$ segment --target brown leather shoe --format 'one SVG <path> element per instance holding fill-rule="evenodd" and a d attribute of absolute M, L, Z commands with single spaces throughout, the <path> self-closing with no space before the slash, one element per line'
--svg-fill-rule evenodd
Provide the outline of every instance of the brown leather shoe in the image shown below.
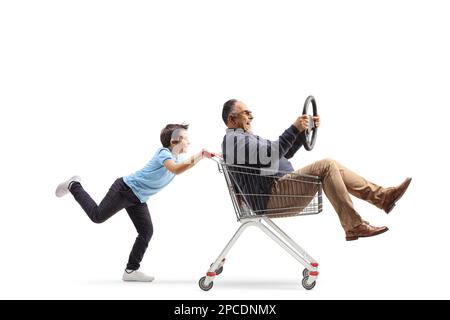
<path fill-rule="evenodd" d="M 412 179 L 413 178 L 406 178 L 399 186 L 391 188 L 390 187 L 386 193 L 384 202 L 382 206 L 382 209 L 388 214 L 390 213 L 395 206 L 396 202 L 401 198 L 407 189 Z"/>
<path fill-rule="evenodd" d="M 386 226 L 380 227 L 375 227 L 364 221 L 362 224 L 346 232 L 346 240 L 349 241 L 356 240 L 360 237 L 369 237 L 377 235 L 385 232 L 389 230 Z"/>

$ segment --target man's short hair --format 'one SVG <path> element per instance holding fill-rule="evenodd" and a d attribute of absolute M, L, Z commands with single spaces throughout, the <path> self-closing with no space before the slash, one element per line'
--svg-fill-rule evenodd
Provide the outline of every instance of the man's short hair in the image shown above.
<path fill-rule="evenodd" d="M 172 140 L 177 137 L 172 136 L 178 131 L 181 130 L 187 130 L 189 126 L 188 124 L 167 124 L 162 130 L 160 135 L 160 139 L 162 144 L 164 148 L 169 148 L 171 144 L 171 140 Z"/>
<path fill-rule="evenodd" d="M 227 101 L 226 101 L 223 107 L 222 116 L 222 118 L 225 124 L 227 125 L 228 119 L 229 114 L 232 112 L 237 101 L 236 99 L 231 99 Z"/>

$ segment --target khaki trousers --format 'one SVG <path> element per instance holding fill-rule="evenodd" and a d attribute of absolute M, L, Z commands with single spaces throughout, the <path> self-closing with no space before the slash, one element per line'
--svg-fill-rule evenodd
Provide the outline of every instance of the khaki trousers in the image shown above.
<path fill-rule="evenodd" d="M 272 189 L 272 195 L 269 199 L 267 207 L 268 212 L 276 212 L 276 208 L 305 207 L 310 203 L 317 191 L 317 186 L 309 183 L 292 183 L 292 179 L 301 179 L 300 174 L 314 175 L 319 177 L 322 181 L 323 191 L 331 203 L 338 215 L 342 226 L 345 231 L 350 230 L 360 225 L 363 221 L 361 217 L 355 210 L 351 199 L 350 194 L 381 208 L 383 203 L 386 189 L 368 181 L 340 164 L 332 159 L 325 159 L 313 163 L 291 174 L 287 174 L 278 180 L 274 185 Z M 296 197 L 282 196 L 294 192 L 304 197 Z"/>

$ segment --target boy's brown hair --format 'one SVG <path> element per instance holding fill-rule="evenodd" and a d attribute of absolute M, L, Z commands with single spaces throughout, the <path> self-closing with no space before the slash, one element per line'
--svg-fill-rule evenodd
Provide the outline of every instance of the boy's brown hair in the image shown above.
<path fill-rule="evenodd" d="M 188 124 L 167 124 L 162 130 L 160 135 L 160 139 L 162 144 L 164 148 L 170 148 L 171 144 L 171 140 L 175 139 L 174 138 L 173 135 L 175 131 L 180 130 L 187 130 L 189 126 Z"/>

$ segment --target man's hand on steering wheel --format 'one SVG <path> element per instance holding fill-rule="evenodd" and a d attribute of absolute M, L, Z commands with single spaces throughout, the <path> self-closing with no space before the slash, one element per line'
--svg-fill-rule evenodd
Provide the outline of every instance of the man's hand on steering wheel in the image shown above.
<path fill-rule="evenodd" d="M 309 122 L 309 118 L 308 115 L 303 115 L 299 117 L 298 117 L 294 123 L 293 125 L 300 131 L 298 132 L 303 132 L 307 129 L 308 129 Z"/>
<path fill-rule="evenodd" d="M 294 124 L 295 127 L 301 132 L 302 132 L 309 128 L 308 127 L 309 123 L 309 119 L 308 115 L 303 115 L 299 117 L 298 117 Z M 314 122 L 315 127 L 320 127 L 320 117 L 318 114 L 317 116 L 313 116 L 312 118 Z"/>
<path fill-rule="evenodd" d="M 313 120 L 315 125 L 315 127 L 318 127 L 316 128 L 320 127 L 320 117 L 318 114 L 317 116 L 313 116 Z"/>

